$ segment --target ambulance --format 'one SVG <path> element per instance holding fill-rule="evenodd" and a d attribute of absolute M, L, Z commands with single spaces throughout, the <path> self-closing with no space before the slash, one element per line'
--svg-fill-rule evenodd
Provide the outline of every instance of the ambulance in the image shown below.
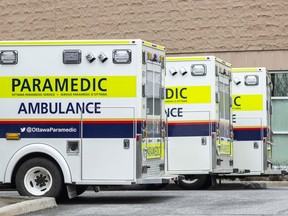
<path fill-rule="evenodd" d="M 1 102 L 0 113 L 0 183 L 15 185 L 20 195 L 61 197 L 65 192 L 71 198 L 85 191 L 88 186 L 113 185 L 150 184 L 162 184 L 171 181 L 170 177 L 164 176 L 164 148 L 166 140 L 166 118 L 164 106 L 165 54 L 165 48 L 140 39 L 130 40 L 27 41 L 0 41 L 0 98 Z"/>
<path fill-rule="evenodd" d="M 233 137 L 231 111 L 231 64 L 214 56 L 190 56 L 186 57 L 166 57 L 166 95 L 165 106 L 168 122 L 168 142 L 166 151 L 165 164 L 166 173 L 185 176 L 177 182 L 182 189 L 203 189 L 207 187 L 211 184 L 211 176 L 215 177 L 220 174 L 226 174 L 234 172 L 233 166 L 232 147 Z"/>
<path fill-rule="evenodd" d="M 233 152 L 234 166 L 239 168 L 238 176 L 252 176 L 274 174 L 281 174 L 280 170 L 273 170 L 272 157 L 272 149 L 273 145 L 272 140 L 271 115 L 272 113 L 271 98 L 272 84 L 270 75 L 265 67 L 260 67 L 258 68 L 233 68 L 232 72 L 233 116 L 233 127 L 234 133 Z"/>

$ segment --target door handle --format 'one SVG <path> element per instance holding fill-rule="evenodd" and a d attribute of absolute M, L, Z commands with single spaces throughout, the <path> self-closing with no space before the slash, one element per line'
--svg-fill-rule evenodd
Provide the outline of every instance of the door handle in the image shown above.
<path fill-rule="evenodd" d="M 124 139 L 123 142 L 123 148 L 125 149 L 129 149 L 130 147 L 130 140 L 128 139 Z"/>

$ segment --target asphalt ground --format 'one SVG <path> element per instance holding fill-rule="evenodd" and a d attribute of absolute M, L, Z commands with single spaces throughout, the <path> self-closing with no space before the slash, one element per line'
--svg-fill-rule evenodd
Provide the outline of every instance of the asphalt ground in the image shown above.
<path fill-rule="evenodd" d="M 20 196 L 14 189 L 8 188 L 5 186 L 0 186 L 0 216 L 6 216 L 19 215 L 27 213 L 32 212 L 43 210 L 48 208 L 52 208 L 58 206 L 54 198 L 46 197 L 39 198 L 33 197 L 26 197 Z M 230 190 L 253 189 L 262 189 L 271 188 L 288 187 L 288 181 L 232 181 L 222 180 L 219 186 L 219 180 L 217 185 L 209 189 L 212 190 Z M 139 187 L 129 187 L 112 186 L 108 187 L 103 187 L 102 190 L 139 190 Z M 182 190 L 178 186 L 174 184 L 170 184 L 163 190 Z M 14 191 L 14 193 L 8 193 L 4 193 L 7 191 Z"/>

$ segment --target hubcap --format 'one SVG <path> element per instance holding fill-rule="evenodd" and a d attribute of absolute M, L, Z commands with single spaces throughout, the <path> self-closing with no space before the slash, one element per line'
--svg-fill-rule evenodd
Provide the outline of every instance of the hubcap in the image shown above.
<path fill-rule="evenodd" d="M 27 171 L 27 172 L 24 178 L 24 184 L 27 191 L 31 194 L 35 196 L 39 196 L 43 195 L 49 191 L 51 189 L 53 180 L 52 177 L 51 173 L 46 169 L 42 167 L 34 167 Z"/>
<path fill-rule="evenodd" d="M 181 180 L 185 183 L 188 184 L 192 184 L 198 181 L 199 179 L 197 177 L 193 176 L 185 176 L 185 179 Z"/>

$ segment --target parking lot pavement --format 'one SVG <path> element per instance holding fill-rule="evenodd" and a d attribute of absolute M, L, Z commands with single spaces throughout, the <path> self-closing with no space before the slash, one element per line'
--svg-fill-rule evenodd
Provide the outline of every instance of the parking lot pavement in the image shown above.
<path fill-rule="evenodd" d="M 0 187 L 0 215 L 3 216 L 18 215 L 22 214 L 41 210 L 51 208 L 58 206 L 54 198 L 48 198 L 22 197 L 13 189 L 8 188 L 4 187 Z M 221 183 L 221 187 L 219 184 L 209 189 L 212 190 L 230 190 L 251 189 L 262 189 L 271 188 L 288 187 L 288 181 L 238 181 L 222 180 Z M 119 187 L 113 186 L 111 187 L 103 187 L 103 190 L 136 190 L 140 188 L 134 187 L 129 187 L 127 186 L 123 187 Z M 182 190 L 178 186 L 174 184 L 170 184 L 163 190 Z"/>

